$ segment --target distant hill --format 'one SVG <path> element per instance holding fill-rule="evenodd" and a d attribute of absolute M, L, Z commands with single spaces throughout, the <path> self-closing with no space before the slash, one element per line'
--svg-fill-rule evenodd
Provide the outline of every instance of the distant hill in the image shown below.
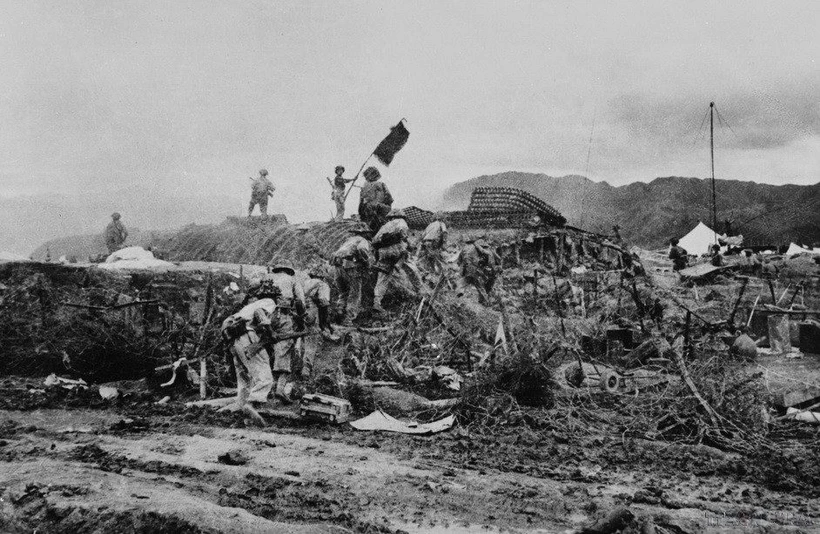
<path fill-rule="evenodd" d="M 246 200 L 238 195 L 234 198 L 214 192 L 203 192 L 174 195 L 159 195 L 135 186 L 131 189 L 112 192 L 79 192 L 69 195 L 58 194 L 8 198 L 0 196 L 0 251 L 11 251 L 27 256 L 44 242 L 67 236 L 84 235 L 83 241 L 69 248 L 82 257 L 93 251 L 104 250 L 101 236 L 114 210 L 122 213 L 123 221 L 130 233 L 129 242 L 139 243 L 136 228 L 151 228 L 166 229 L 179 228 L 191 223 L 217 223 L 229 215 L 241 215 L 247 207 Z M 50 252 L 55 259 L 68 251 L 61 244 Z"/>
<path fill-rule="evenodd" d="M 445 209 L 465 209 L 474 188 L 482 186 L 497 186 L 516 187 L 534 194 L 561 211 L 571 225 L 603 233 L 610 233 L 613 224 L 619 224 L 624 237 L 633 243 L 651 247 L 661 246 L 671 237 L 684 235 L 701 220 L 711 226 L 711 180 L 679 177 L 658 178 L 648 183 L 638 182 L 616 187 L 604 182 L 595 182 L 578 175 L 554 177 L 543 174 L 506 172 L 494 175 L 482 176 L 456 184 L 446 190 L 443 199 Z M 718 231 L 724 232 L 723 220 L 733 220 L 733 232 L 743 234 L 748 244 L 786 244 L 791 241 L 809 244 L 820 241 L 820 183 L 809 186 L 787 185 L 778 186 L 731 180 L 716 180 Z"/>

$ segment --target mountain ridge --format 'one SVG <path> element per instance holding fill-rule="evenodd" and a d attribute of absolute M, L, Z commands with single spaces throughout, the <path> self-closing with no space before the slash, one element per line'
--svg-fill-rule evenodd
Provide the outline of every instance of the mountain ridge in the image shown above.
<path fill-rule="evenodd" d="M 464 209 L 474 188 L 485 186 L 515 187 L 534 194 L 563 213 L 572 226 L 609 234 L 613 225 L 618 224 L 624 237 L 635 244 L 652 247 L 662 246 L 669 238 L 683 236 L 701 220 L 711 227 L 711 180 L 702 178 L 670 176 L 656 178 L 649 182 L 634 182 L 616 187 L 606 182 L 596 182 L 577 174 L 555 177 L 544 174 L 509 171 L 501 173 L 480 176 L 453 185 L 446 190 L 441 201 L 446 209 Z M 820 240 L 820 182 L 813 185 L 774 185 L 738 180 L 716 180 L 718 232 L 725 232 L 724 220 L 732 220 L 732 234 L 742 233 L 748 244 L 786 244 L 791 241 L 810 244 Z"/>

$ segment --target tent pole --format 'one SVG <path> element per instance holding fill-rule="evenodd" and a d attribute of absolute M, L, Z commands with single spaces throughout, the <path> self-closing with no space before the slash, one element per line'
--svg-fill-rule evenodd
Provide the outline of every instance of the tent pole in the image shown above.
<path fill-rule="evenodd" d="M 717 242 L 716 205 L 716 190 L 714 166 L 714 136 L 713 119 L 715 102 L 710 102 L 710 142 L 711 164 L 711 170 L 712 216 L 712 229 L 715 234 L 715 242 Z"/>

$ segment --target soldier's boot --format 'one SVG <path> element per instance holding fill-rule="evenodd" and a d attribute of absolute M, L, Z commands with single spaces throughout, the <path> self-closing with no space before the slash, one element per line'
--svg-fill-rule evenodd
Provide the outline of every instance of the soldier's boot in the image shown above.
<path fill-rule="evenodd" d="M 287 372 L 280 372 L 278 375 L 276 385 L 275 396 L 279 399 L 286 403 L 292 402 L 291 397 L 287 394 L 286 387 L 288 383 L 289 373 Z"/>

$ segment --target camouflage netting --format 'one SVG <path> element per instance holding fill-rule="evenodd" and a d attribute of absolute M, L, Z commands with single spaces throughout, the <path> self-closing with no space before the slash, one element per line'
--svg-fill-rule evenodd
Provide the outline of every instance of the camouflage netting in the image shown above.
<path fill-rule="evenodd" d="M 257 219 L 244 219 L 232 218 L 219 225 L 189 225 L 170 238 L 156 246 L 162 256 L 171 261 L 207 261 L 267 265 L 282 259 L 289 259 L 299 268 L 304 268 L 318 258 L 328 258 L 349 236 L 349 229 L 357 222 L 347 221 L 295 226 L 275 221 L 264 221 Z"/>
<path fill-rule="evenodd" d="M 547 225 L 560 227 L 566 224 L 566 218 L 554 208 L 535 196 L 517 189 L 501 187 L 482 187 L 474 190 L 468 210 L 446 212 L 448 226 L 452 228 L 480 228 L 484 229 L 519 228 L 530 226 Z M 422 229 L 433 220 L 434 213 L 414 206 L 404 208 L 408 224 L 413 229 Z"/>

